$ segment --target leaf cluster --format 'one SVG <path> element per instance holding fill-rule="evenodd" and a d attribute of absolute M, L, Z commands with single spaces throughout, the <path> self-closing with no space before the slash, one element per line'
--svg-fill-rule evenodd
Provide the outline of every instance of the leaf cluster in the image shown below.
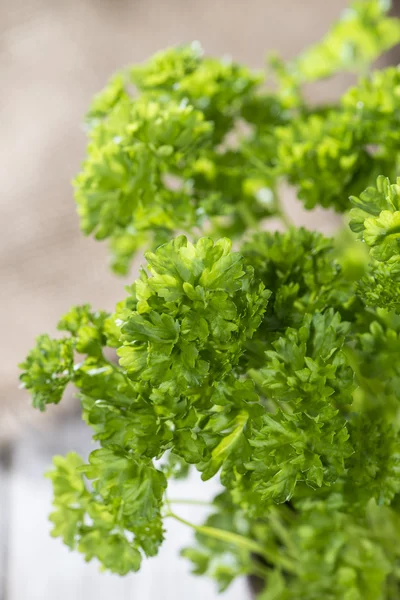
<path fill-rule="evenodd" d="M 399 110 L 400 70 L 391 68 L 366 73 L 370 63 L 400 40 L 400 23 L 389 15 L 385 0 L 355 1 L 323 40 L 288 63 L 273 59 L 278 89 L 266 93 L 261 76 L 231 61 L 205 57 L 197 43 L 160 52 L 144 64 L 118 72 L 94 100 L 87 116 L 88 154 L 74 187 L 83 232 L 110 241 L 113 269 L 125 274 L 136 251 L 145 251 L 146 264 L 112 314 L 93 310 L 87 305 L 74 307 L 59 321 L 60 337 L 40 336 L 22 365 L 21 381 L 38 409 L 60 402 L 69 383 L 76 388 L 84 420 L 92 430 L 96 448 L 87 459 L 72 453 L 56 458 L 49 474 L 54 490 L 53 535 L 120 576 L 139 569 L 144 556 L 155 556 L 164 538 L 165 518 L 175 518 L 196 530 L 196 547 L 183 550 L 197 573 L 214 577 L 222 591 L 240 574 L 260 578 L 265 586 L 259 600 L 396 600 L 400 593 L 398 537 L 400 533 L 400 302 L 400 247 Z M 204 480 L 217 476 L 223 486 L 204 525 L 190 524 L 175 514 L 167 495 L 168 479 L 185 476 L 193 466 Z M 308 210 L 320 206 L 348 214 L 349 226 L 333 238 L 293 225 L 280 204 L 281 182 L 292 185 Z M 362 71 L 363 77 L 333 104 L 316 106 L 306 100 L 304 86 L 343 71 Z M 266 218 L 281 219 L 285 232 L 266 230 Z"/>

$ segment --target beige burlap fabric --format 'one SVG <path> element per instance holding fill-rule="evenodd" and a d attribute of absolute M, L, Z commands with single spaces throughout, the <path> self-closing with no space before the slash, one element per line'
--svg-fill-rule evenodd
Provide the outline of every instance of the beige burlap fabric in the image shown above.
<path fill-rule="evenodd" d="M 85 137 L 80 124 L 91 96 L 99 90 L 113 70 L 127 63 L 141 61 L 157 50 L 169 45 L 199 39 L 209 54 L 227 54 L 254 67 L 262 67 L 266 49 L 277 49 L 286 57 L 292 56 L 308 43 L 319 38 L 333 18 L 338 15 L 346 1 L 296 0 L 80 0 L 57 2 L 50 0 L 0 0 L 0 71 L 2 92 L 0 98 L 1 135 L 0 139 L 2 192 L 1 197 L 1 313 L 0 439 L 4 440 L 21 428 L 21 424 L 38 421 L 26 393 L 18 390 L 18 370 L 16 366 L 41 332 L 53 333 L 59 316 L 75 303 L 90 302 L 96 307 L 110 309 L 123 292 L 124 282 L 108 272 L 104 245 L 82 237 L 79 231 L 70 181 L 79 168 L 85 149 Z M 320 92 L 328 96 L 337 91 L 341 84 L 334 82 Z M 320 216 L 319 220 L 325 229 L 332 227 L 332 221 Z M 56 409 L 50 416 L 40 417 L 40 423 L 45 424 L 52 414 L 62 415 L 62 409 Z"/>

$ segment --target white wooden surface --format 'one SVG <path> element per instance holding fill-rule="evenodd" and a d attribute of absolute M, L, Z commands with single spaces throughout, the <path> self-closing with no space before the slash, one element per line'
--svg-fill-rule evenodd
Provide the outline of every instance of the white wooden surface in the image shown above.
<path fill-rule="evenodd" d="M 0 471 L 1 498 L 0 513 L 0 551 L 6 549 L 0 560 L 0 600 L 109 600 L 114 597 L 120 600 L 214 600 L 220 597 L 213 582 L 205 578 L 199 578 L 190 574 L 190 564 L 179 556 L 179 549 L 192 542 L 192 533 L 186 527 L 172 520 L 168 522 L 167 538 L 158 557 L 146 560 L 140 572 L 123 578 L 108 574 L 100 573 L 95 563 L 86 564 L 79 553 L 70 552 L 59 540 L 52 539 L 49 535 L 50 526 L 47 519 L 51 506 L 51 491 L 49 482 L 43 478 L 43 473 L 49 466 L 52 454 L 75 450 L 85 455 L 91 447 L 87 430 L 76 421 L 59 424 L 56 432 L 26 434 L 23 439 L 14 449 L 12 466 L 7 483 Z M 208 500 L 216 490 L 215 484 L 204 484 L 195 475 L 187 482 L 172 482 L 169 493 L 170 497 Z M 224 600 L 245 600 L 249 597 L 246 581 L 240 580 L 223 595 Z M 197 506 L 179 505 L 179 514 L 194 522 L 201 522 L 205 515 L 205 508 Z"/>
<path fill-rule="evenodd" d="M 6 541 L 8 537 L 8 527 L 9 497 L 8 474 L 5 466 L 7 462 L 6 457 L 0 454 L 0 600 L 5 600 L 5 592 L 7 585 L 7 548 Z"/>

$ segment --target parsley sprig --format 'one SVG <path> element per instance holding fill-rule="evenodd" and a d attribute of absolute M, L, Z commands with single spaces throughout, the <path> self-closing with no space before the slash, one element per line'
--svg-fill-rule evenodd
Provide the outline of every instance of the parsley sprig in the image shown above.
<path fill-rule="evenodd" d="M 56 457 L 49 475 L 54 489 L 53 535 L 120 576 L 139 569 L 143 558 L 156 555 L 164 537 L 165 519 L 172 518 L 195 531 L 196 546 L 182 550 L 198 573 L 214 577 L 222 591 L 239 575 L 256 575 L 266 584 L 260 599 L 396 600 L 400 592 L 400 404 L 400 246 L 399 109 L 400 71 L 394 67 L 369 72 L 370 63 L 400 40 L 400 21 L 387 15 L 389 5 L 383 0 L 355 1 L 321 41 L 288 63 L 272 58 L 278 85 L 275 93 L 263 90 L 263 76 L 231 61 L 205 57 L 198 43 L 165 50 L 141 65 L 118 72 L 91 105 L 87 117 L 88 155 L 74 184 L 83 233 L 109 240 L 114 271 L 128 273 L 133 255 L 143 250 L 147 263 L 111 315 L 84 305 L 72 308 L 59 322 L 60 337 L 40 336 L 21 367 L 21 381 L 38 409 L 60 402 L 69 383 L 76 388 L 84 420 L 92 430 L 97 447 L 86 459 L 74 453 Z M 183 520 L 167 495 L 168 479 L 185 476 L 194 467 L 204 480 L 218 476 L 224 490 L 210 504 L 210 513 L 204 525 Z M 334 239 L 296 226 L 280 200 L 281 184 L 292 185 L 307 210 L 320 206 L 342 213 L 349 224 Z M 357 72 L 362 78 L 332 105 L 316 105 L 307 101 L 303 86 L 343 71 Z M 271 234 L 264 226 L 270 217 L 280 220 L 281 230 Z"/>

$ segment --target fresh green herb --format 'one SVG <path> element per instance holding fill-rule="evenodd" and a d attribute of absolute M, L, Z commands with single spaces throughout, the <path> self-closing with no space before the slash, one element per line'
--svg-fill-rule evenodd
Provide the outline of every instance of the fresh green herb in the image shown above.
<path fill-rule="evenodd" d="M 69 382 L 77 389 L 85 422 L 91 427 L 98 446 L 86 460 L 73 453 L 55 459 L 50 476 L 54 489 L 53 534 L 103 567 L 121 575 L 138 570 L 144 556 L 154 556 L 163 540 L 165 519 L 173 518 L 196 531 L 197 546 L 183 551 L 198 573 L 214 577 L 222 591 L 240 574 L 256 576 L 265 583 L 259 600 L 397 600 L 400 596 L 400 182 L 400 70 L 392 68 L 369 72 L 370 63 L 400 40 L 400 22 L 387 14 L 389 3 L 378 0 L 355 1 L 324 39 L 289 63 L 273 59 L 279 85 L 274 93 L 263 91 L 262 76 L 232 62 L 204 57 L 197 43 L 160 52 L 146 64 L 119 72 L 94 100 L 87 116 L 89 142 L 87 158 L 74 184 L 82 231 L 110 241 L 112 267 L 119 273 L 128 273 L 133 254 L 144 250 L 147 264 L 112 314 L 94 311 L 87 305 L 73 308 L 58 324 L 63 337 L 40 336 L 22 366 L 21 380 L 39 409 L 60 401 Z M 190 523 L 179 516 L 179 501 L 167 500 L 167 479 L 186 476 L 192 464 L 207 479 L 218 475 L 223 487 L 205 524 Z M 292 185 L 308 210 L 320 205 L 346 215 L 348 225 L 333 238 L 295 226 L 280 204 L 281 182 Z M 342 71 L 358 72 L 362 78 L 334 104 L 316 106 L 306 101 L 301 87 Z M 280 219 L 284 233 L 267 231 L 269 217 Z"/>

